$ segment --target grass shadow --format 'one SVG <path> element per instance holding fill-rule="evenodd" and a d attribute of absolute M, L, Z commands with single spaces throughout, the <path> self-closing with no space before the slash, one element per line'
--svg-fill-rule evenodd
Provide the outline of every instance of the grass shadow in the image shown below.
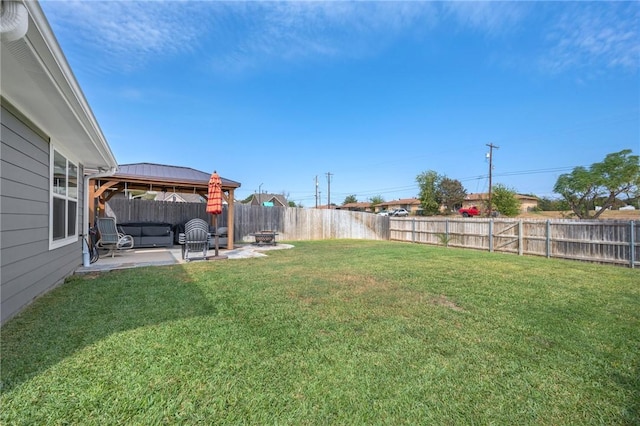
<path fill-rule="evenodd" d="M 0 331 L 0 340 L 2 351 L 0 362 L 1 373 L 0 392 L 5 393 L 87 346 L 106 338 L 112 334 L 181 319 L 214 314 L 215 309 L 186 271 L 184 264 L 164 267 L 151 267 L 69 277 L 64 284 L 38 299 L 22 313 L 5 324 Z"/>

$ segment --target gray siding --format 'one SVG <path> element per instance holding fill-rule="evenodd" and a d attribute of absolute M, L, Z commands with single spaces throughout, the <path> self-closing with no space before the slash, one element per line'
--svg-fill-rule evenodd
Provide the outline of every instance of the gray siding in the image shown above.
<path fill-rule="evenodd" d="M 38 296 L 46 292 L 61 282 L 81 264 L 82 258 L 80 241 L 54 250 L 49 250 L 49 143 L 19 119 L 3 107 L 1 111 L 0 152 L 0 293 L 1 299 L 0 314 L 2 323 L 16 314 Z M 82 229 L 84 188 L 80 179 L 79 186 L 79 229 Z"/>

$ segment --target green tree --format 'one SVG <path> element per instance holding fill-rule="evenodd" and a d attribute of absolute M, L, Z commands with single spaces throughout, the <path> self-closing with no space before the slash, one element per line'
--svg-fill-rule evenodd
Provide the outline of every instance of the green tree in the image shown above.
<path fill-rule="evenodd" d="M 516 217 L 520 212 L 520 201 L 517 199 L 515 190 L 507 187 L 502 184 L 493 185 L 491 202 L 492 206 L 492 210 L 496 210 L 501 214 L 508 217 Z"/>
<path fill-rule="evenodd" d="M 353 203 L 358 203 L 357 198 L 355 194 L 351 195 L 348 195 L 343 202 L 342 205 Z"/>
<path fill-rule="evenodd" d="M 441 178 L 436 187 L 436 200 L 440 205 L 444 207 L 446 212 L 450 212 L 455 210 L 461 206 L 467 194 L 467 193 L 462 184 L 459 180 L 451 179 L 445 176 Z"/>
<path fill-rule="evenodd" d="M 384 199 L 381 195 L 377 195 L 375 196 L 374 196 L 369 199 L 370 203 L 374 206 L 382 203 L 386 201 Z"/>
<path fill-rule="evenodd" d="M 423 172 L 416 177 L 416 181 L 420 187 L 419 196 L 424 215 L 433 215 L 439 213 L 440 204 L 438 194 L 438 188 L 441 181 L 444 177 L 432 170 Z"/>
<path fill-rule="evenodd" d="M 559 211 L 570 210 L 568 203 L 563 199 L 552 199 L 548 197 L 540 197 L 538 203 L 538 207 L 540 211 Z"/>
<path fill-rule="evenodd" d="M 571 173 L 560 175 L 554 187 L 554 191 L 562 196 L 568 203 L 572 211 L 580 218 L 584 219 L 591 218 L 596 219 L 607 209 L 615 204 L 617 195 L 626 194 L 628 198 L 631 194 L 638 194 L 640 186 L 640 157 L 636 155 L 631 155 L 632 151 L 628 149 L 608 154 L 602 162 L 594 163 L 588 168 L 580 166 L 573 169 Z M 591 215 L 591 210 L 595 208 L 596 201 L 601 202 L 600 209 Z"/>

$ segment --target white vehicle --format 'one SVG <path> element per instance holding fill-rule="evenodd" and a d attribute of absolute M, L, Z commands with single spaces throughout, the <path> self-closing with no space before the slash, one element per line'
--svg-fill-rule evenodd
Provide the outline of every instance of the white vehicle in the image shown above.
<path fill-rule="evenodd" d="M 405 217 L 409 216 L 409 212 L 405 209 L 401 208 L 400 209 L 396 209 L 392 211 L 389 215 L 389 216 L 398 217 Z"/>

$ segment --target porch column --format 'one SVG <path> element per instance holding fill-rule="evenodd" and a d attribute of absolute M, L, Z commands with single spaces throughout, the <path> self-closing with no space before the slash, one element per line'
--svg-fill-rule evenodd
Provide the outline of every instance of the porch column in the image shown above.
<path fill-rule="evenodd" d="M 88 210 L 88 218 L 85 218 L 85 220 L 89 225 L 89 229 L 95 225 L 94 220 L 95 222 L 95 196 L 96 198 L 95 191 L 95 182 L 92 180 L 90 180 L 88 186 L 89 191 L 87 197 L 88 197 L 87 202 L 89 207 Z"/>

